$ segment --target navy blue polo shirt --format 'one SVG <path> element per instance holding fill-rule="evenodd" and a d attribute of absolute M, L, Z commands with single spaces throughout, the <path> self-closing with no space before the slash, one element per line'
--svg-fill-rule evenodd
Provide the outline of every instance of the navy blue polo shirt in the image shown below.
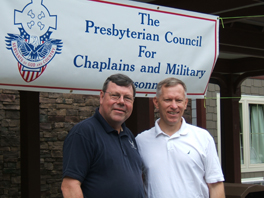
<path fill-rule="evenodd" d="M 67 176 L 78 180 L 82 183 L 81 187 L 85 198 L 143 198 L 144 194 L 142 178 L 142 161 L 137 149 L 137 146 L 133 135 L 129 129 L 124 124 L 122 125 L 123 131 L 119 133 L 115 130 L 106 122 L 97 109 L 93 116 L 79 123 L 72 128 L 65 140 L 63 148 L 63 177 Z"/>

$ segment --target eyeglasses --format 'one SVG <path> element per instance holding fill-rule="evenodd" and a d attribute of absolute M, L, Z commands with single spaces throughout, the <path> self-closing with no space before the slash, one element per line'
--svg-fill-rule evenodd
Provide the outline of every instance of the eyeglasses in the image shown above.
<path fill-rule="evenodd" d="M 122 94 L 121 96 L 119 93 L 105 92 L 106 93 L 110 94 L 109 95 L 112 100 L 117 101 L 121 98 Z M 123 98 L 125 103 L 133 103 L 134 99 L 134 98 L 128 95 L 124 95 Z"/>

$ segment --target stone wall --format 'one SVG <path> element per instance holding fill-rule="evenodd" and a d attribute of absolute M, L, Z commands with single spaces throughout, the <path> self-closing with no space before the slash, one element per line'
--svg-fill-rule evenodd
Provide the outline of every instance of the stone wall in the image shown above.
<path fill-rule="evenodd" d="M 77 123 L 93 115 L 96 109 L 99 105 L 99 97 L 97 96 L 82 95 L 70 94 L 48 93 L 40 93 L 40 141 L 41 143 L 40 148 L 41 176 L 41 187 L 42 197 L 62 197 L 60 187 L 61 183 L 62 167 L 62 152 L 63 142 L 70 129 Z"/>
<path fill-rule="evenodd" d="M 0 124 L 1 122 L 0 131 L 0 191 L 0 198 L 15 197 L 19 197 L 20 187 L 20 157 L 19 150 L 20 152 L 19 143 L 20 142 L 19 135 L 19 126 L 20 122 L 19 109 L 20 107 L 19 102 L 19 96 L 18 92 L 14 91 L 6 90 L 0 90 Z"/>
<path fill-rule="evenodd" d="M 53 197 L 62 198 L 60 187 L 62 179 L 62 152 L 63 142 L 70 129 L 78 122 L 89 117 L 94 114 L 95 110 L 99 105 L 99 96 L 98 96 L 52 93 L 48 93 L 40 92 L 40 147 L 41 179 L 41 197 L 44 198 Z M 21 182 L 20 171 L 20 133 L 19 129 L 20 125 L 20 97 L 18 91 L 6 90 L 0 90 L 0 139 L 1 137 L 0 146 L 0 198 L 16 198 L 20 197 Z M 185 116 L 187 122 L 191 123 L 191 102 L 189 101 Z"/>
<path fill-rule="evenodd" d="M 62 170 L 62 148 L 64 139 L 73 125 L 86 118 L 92 116 L 99 104 L 99 96 L 79 95 L 70 94 L 48 93 L 40 93 L 40 147 L 41 179 L 41 197 L 62 197 L 61 190 L 60 190 Z M 0 198 L 15 198 L 20 197 L 20 133 L 19 129 L 20 123 L 20 100 L 18 91 L 4 90 L 0 90 L 0 121 L 1 125 L 0 130 L 0 136 L 1 140 L 0 145 Z"/>

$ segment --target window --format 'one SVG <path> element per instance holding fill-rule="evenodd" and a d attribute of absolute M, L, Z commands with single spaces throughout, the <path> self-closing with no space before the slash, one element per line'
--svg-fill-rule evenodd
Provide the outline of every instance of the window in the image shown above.
<path fill-rule="evenodd" d="M 240 135 L 241 160 L 241 168 L 242 172 L 264 171 L 264 98 L 255 96 L 242 96 L 240 102 L 240 124 L 241 128 Z"/>
<path fill-rule="evenodd" d="M 240 120 L 240 144 L 241 166 L 241 172 L 251 172 L 264 171 L 264 96 L 248 96 L 242 95 L 240 102 L 239 110 Z M 218 92 L 217 97 L 217 103 L 218 123 L 220 123 L 220 94 Z M 220 130 L 220 124 L 218 126 L 218 137 L 220 137 L 220 133 L 221 129 Z M 220 148 L 217 149 L 220 150 Z"/>

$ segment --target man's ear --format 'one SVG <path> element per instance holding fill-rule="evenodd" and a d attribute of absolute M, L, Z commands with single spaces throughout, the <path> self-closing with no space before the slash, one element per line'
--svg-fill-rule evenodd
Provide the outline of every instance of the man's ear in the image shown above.
<path fill-rule="evenodd" d="M 156 97 L 154 97 L 153 100 L 154 106 L 157 108 L 155 109 L 159 109 L 158 102 L 158 98 Z"/>
<path fill-rule="evenodd" d="M 105 94 L 103 91 L 100 91 L 100 105 L 101 105 L 103 98 Z"/>
<path fill-rule="evenodd" d="M 188 103 L 188 98 L 186 98 L 185 101 L 185 108 L 184 108 L 186 111 Z"/>

